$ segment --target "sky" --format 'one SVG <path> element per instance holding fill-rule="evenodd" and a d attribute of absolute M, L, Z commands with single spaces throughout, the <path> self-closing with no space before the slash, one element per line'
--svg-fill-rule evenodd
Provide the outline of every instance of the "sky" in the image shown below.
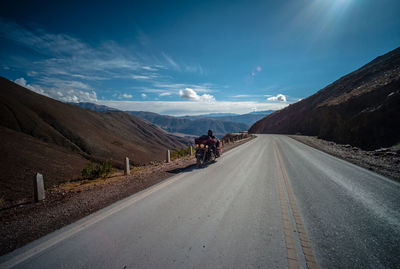
<path fill-rule="evenodd" d="M 323 0 L 231 1 L 71 1 L 26 1 L 14 0 L 3 3 L 0 12 L 0 75 L 34 91 L 64 102 L 89 102 L 106 105 L 123 110 L 138 110 L 178 116 L 211 113 L 247 113 L 252 111 L 277 110 L 309 96 L 348 73 L 353 71 L 377 57 L 400 46 L 400 0 Z"/>

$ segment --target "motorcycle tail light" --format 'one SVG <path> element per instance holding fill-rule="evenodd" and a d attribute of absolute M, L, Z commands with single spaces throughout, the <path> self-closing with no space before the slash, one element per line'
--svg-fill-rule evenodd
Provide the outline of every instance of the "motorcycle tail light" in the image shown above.
<path fill-rule="evenodd" d="M 204 148 L 204 144 L 200 144 L 200 148 Z"/>

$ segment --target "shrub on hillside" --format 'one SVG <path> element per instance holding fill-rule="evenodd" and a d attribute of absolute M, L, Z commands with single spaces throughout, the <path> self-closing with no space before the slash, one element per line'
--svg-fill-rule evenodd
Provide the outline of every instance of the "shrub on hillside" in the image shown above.
<path fill-rule="evenodd" d="M 101 178 L 99 177 L 105 178 L 109 177 L 113 170 L 112 163 L 112 159 L 108 159 L 102 164 L 96 164 L 96 166 L 94 166 L 93 161 L 89 163 L 86 168 L 82 169 L 81 174 L 83 179 L 90 179 Z"/>
<path fill-rule="evenodd" d="M 171 159 L 175 159 L 190 155 L 190 147 L 187 147 L 185 148 L 174 150 L 171 152 Z"/>

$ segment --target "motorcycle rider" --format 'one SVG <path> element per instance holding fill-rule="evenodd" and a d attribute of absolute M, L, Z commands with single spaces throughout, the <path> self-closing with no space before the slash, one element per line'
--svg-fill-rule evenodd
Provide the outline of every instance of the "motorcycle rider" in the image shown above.
<path fill-rule="evenodd" d="M 210 138 L 215 140 L 216 138 L 213 134 L 212 130 L 208 130 L 208 135 Z"/>
<path fill-rule="evenodd" d="M 209 139 L 213 141 L 212 146 L 212 148 L 215 154 L 219 157 L 219 153 L 217 149 L 217 148 L 219 145 L 219 141 L 213 134 L 212 130 L 208 130 L 208 135 Z"/>

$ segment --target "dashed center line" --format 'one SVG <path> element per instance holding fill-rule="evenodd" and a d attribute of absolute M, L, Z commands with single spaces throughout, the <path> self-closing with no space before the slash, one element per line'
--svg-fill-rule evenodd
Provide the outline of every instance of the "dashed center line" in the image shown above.
<path fill-rule="evenodd" d="M 279 153 L 274 140 L 273 149 L 274 147 L 275 167 L 278 177 L 278 186 L 282 217 L 285 239 L 288 263 L 288 268 L 299 268 L 299 256 L 304 258 L 308 269 L 318 269 L 317 264 L 307 235 L 303 224 L 301 216 L 298 210 L 296 202 L 294 198 L 293 192 L 288 180 L 287 174 L 280 157 Z M 294 240 L 295 237 L 299 240 L 303 254 L 304 255 L 297 255 Z M 290 221 L 290 217 L 289 212 L 291 212 L 296 226 L 297 233 L 293 232 L 292 225 Z M 287 201 L 285 194 L 285 190 L 288 196 L 289 204 Z M 286 188 L 283 187 L 282 181 L 284 182 Z"/>

